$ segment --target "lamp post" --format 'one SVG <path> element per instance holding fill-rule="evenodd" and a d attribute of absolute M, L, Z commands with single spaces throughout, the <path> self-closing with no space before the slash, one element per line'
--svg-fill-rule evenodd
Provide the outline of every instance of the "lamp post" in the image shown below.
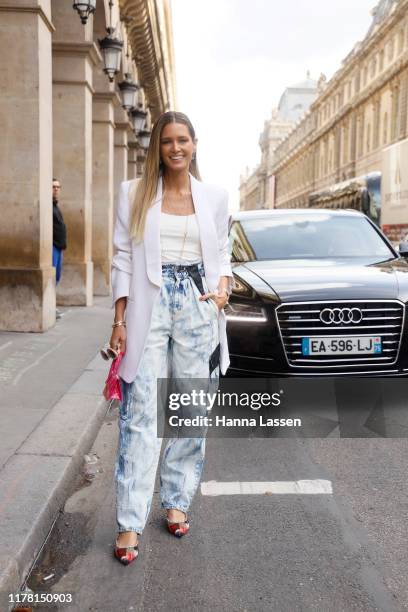
<path fill-rule="evenodd" d="M 137 137 L 140 132 L 144 128 L 147 115 L 147 113 L 140 108 L 133 108 L 130 112 L 130 116 L 135 134 Z"/>
<path fill-rule="evenodd" d="M 122 105 L 123 109 L 127 111 L 131 111 L 136 105 L 136 101 L 137 93 L 139 87 L 132 79 L 130 74 L 126 73 L 123 81 L 118 84 L 122 97 Z"/>
<path fill-rule="evenodd" d="M 122 108 L 127 111 L 129 111 L 137 106 L 137 92 L 140 86 L 132 80 L 132 75 L 128 72 L 130 60 L 129 62 L 130 55 L 129 44 L 129 36 L 127 37 L 126 58 L 126 71 L 124 75 L 124 80 L 118 84 L 118 86 L 121 92 L 122 102 Z"/>
<path fill-rule="evenodd" d="M 115 75 L 120 71 L 121 58 L 123 43 L 120 39 L 114 36 L 115 28 L 112 27 L 112 13 L 113 1 L 109 0 L 110 18 L 110 26 L 106 28 L 108 35 L 104 38 L 98 40 L 103 55 L 104 63 L 104 67 L 103 71 L 107 74 L 110 82 L 113 82 Z"/>
<path fill-rule="evenodd" d="M 73 0 L 73 7 L 78 13 L 80 17 L 82 24 L 85 25 L 90 14 L 95 12 L 96 6 L 96 0 Z"/>
<path fill-rule="evenodd" d="M 140 145 L 143 149 L 147 150 L 149 146 L 151 133 L 150 130 L 141 130 L 137 135 Z"/>

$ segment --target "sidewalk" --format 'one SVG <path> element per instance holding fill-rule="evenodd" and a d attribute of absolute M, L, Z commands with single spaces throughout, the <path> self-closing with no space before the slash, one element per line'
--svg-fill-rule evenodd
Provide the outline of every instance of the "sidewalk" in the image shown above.
<path fill-rule="evenodd" d="M 54 328 L 43 334 L 0 332 L 0 422 L 2 434 L 0 444 L 0 612 L 10 609 L 8 594 L 18 592 L 59 511 L 83 463 L 83 456 L 90 448 L 97 434 L 108 406 L 101 394 L 109 365 L 98 356 L 98 349 L 109 339 L 112 317 L 111 298 L 96 298 L 92 307 L 73 307 L 62 309 L 63 315 Z"/>

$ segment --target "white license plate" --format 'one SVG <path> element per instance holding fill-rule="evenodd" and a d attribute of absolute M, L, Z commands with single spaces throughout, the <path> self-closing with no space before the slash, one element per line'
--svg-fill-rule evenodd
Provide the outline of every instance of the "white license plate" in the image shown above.
<path fill-rule="evenodd" d="M 325 336 L 320 336 L 316 337 L 310 337 L 302 338 L 302 353 L 304 356 L 317 355 L 336 355 L 334 354 L 348 355 L 353 354 L 357 355 L 362 354 L 378 354 L 382 352 L 382 348 L 381 337 L 375 336 L 335 336 L 331 337 Z"/>

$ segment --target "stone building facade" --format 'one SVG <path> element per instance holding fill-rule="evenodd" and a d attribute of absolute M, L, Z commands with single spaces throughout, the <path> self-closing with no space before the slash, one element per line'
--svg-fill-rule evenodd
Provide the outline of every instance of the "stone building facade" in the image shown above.
<path fill-rule="evenodd" d="M 128 115 L 122 108 L 118 85 L 127 71 L 140 86 L 140 97 L 152 122 L 162 112 L 176 106 L 170 0 L 113 0 L 113 8 L 107 0 L 97 0 L 95 12 L 83 26 L 70 0 L 0 0 L 0 51 L 2 60 L 2 85 L 0 93 L 0 113 L 2 129 L 0 144 L 0 203 L 2 219 L 0 226 L 0 329 L 15 331 L 44 331 L 55 324 L 56 303 L 67 305 L 92 305 L 93 295 L 109 295 L 114 203 L 120 182 L 140 174 L 144 157 Z M 55 270 L 52 266 L 52 179 L 54 175 L 62 183 L 61 208 L 67 225 L 68 247 L 64 254 L 63 275 L 56 294 Z M 103 62 L 98 40 L 104 38 L 110 24 L 124 41 L 121 70 L 111 84 L 103 70 Z"/>
<path fill-rule="evenodd" d="M 280 99 L 277 109 L 273 109 L 271 118 L 264 123 L 264 128 L 260 136 L 259 143 L 261 150 L 261 161 L 258 167 L 251 173 L 247 170 L 246 174 L 240 177 L 240 210 L 247 210 L 274 207 L 274 192 L 275 182 L 273 173 L 274 159 L 274 152 L 279 143 L 290 133 L 302 115 L 307 111 L 317 94 L 317 84 L 308 74 L 305 80 L 285 89 Z"/>
<path fill-rule="evenodd" d="M 276 207 L 290 207 L 307 206 L 309 193 L 341 181 L 381 169 L 381 153 L 384 148 L 408 136 L 407 112 L 408 86 L 408 0 L 381 0 L 372 12 L 372 23 L 364 39 L 356 44 L 329 82 L 322 76 L 318 83 L 318 96 L 300 122 L 275 149 L 272 171 L 275 177 Z"/>

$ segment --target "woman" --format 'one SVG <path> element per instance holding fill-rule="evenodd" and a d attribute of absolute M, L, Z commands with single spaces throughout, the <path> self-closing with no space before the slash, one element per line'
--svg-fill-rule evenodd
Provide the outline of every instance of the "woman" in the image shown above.
<path fill-rule="evenodd" d="M 183 113 L 166 112 L 158 119 L 153 128 L 142 179 L 121 183 L 114 237 L 115 254 L 112 265 L 112 283 L 115 314 L 110 346 L 125 353 L 119 368 L 123 397 L 120 407 L 118 452 L 115 469 L 117 518 L 118 532 L 114 555 L 124 564 L 131 563 L 138 555 L 137 535 L 142 533 L 150 508 L 162 439 L 157 437 L 157 378 L 166 378 L 169 369 L 173 379 L 210 378 L 218 377 L 218 365 L 224 374 L 229 364 L 224 310 L 233 282 L 228 252 L 228 218 L 227 195 L 224 190 L 201 182 L 196 161 L 196 138 L 192 124 Z M 161 502 L 167 513 L 167 524 L 170 532 L 179 537 L 187 533 L 189 526 L 187 512 L 200 480 L 204 457 L 205 438 L 173 438 L 168 441 L 161 466 Z"/>

